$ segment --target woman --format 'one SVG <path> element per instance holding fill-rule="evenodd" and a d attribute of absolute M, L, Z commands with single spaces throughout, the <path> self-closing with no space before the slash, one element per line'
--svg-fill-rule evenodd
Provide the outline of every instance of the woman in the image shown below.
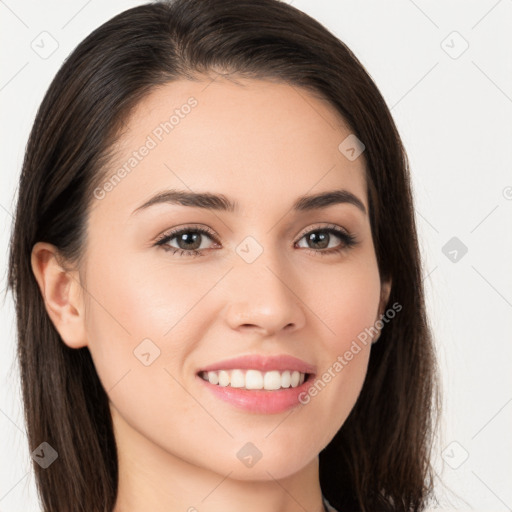
<path fill-rule="evenodd" d="M 20 364 L 27 428 L 43 511 L 73 510 L 131 512 L 143 510 L 422 511 L 433 497 L 430 453 L 438 404 L 434 353 L 425 310 L 419 254 L 406 155 L 387 106 L 369 75 L 348 48 L 316 21 L 291 6 L 275 0 L 180 0 L 147 4 L 123 12 L 94 31 L 70 55 L 51 84 L 34 122 L 23 165 L 10 257 L 9 283 L 16 300 Z"/>

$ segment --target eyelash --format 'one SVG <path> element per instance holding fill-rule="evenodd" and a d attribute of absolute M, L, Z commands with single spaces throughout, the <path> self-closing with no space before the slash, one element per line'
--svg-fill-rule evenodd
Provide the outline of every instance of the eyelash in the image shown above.
<path fill-rule="evenodd" d="M 166 251 L 171 251 L 173 255 L 178 252 L 180 256 L 204 256 L 205 249 L 200 250 L 194 249 L 185 250 L 179 248 L 166 246 L 166 244 L 179 235 L 186 233 L 199 233 L 212 238 L 214 242 L 219 243 L 214 233 L 207 228 L 196 226 L 190 226 L 177 229 L 165 234 L 158 238 L 154 245 L 162 247 Z M 344 250 L 352 248 L 359 243 L 354 235 L 344 231 L 334 225 L 327 226 L 313 229 L 303 234 L 298 240 L 299 241 L 306 236 L 310 234 L 319 232 L 333 234 L 339 238 L 342 242 L 339 247 L 328 249 L 330 250 L 318 250 L 307 248 L 303 250 L 322 256 L 338 254 Z"/>

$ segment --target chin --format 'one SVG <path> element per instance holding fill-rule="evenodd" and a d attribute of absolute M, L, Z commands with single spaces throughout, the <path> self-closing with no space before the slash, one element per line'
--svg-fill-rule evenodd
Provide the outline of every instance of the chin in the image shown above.
<path fill-rule="evenodd" d="M 243 481 L 268 481 L 276 479 L 284 479 L 296 473 L 313 461 L 317 454 L 312 457 L 300 456 L 304 454 L 295 454 L 295 457 L 291 457 L 289 453 L 285 453 L 281 451 L 277 451 L 269 455 L 262 454 L 261 458 L 253 462 L 246 462 L 239 460 L 237 456 L 233 464 L 231 461 L 225 461 L 224 467 L 221 472 L 217 466 L 216 471 L 225 474 L 231 472 L 229 476 L 231 479 Z"/>

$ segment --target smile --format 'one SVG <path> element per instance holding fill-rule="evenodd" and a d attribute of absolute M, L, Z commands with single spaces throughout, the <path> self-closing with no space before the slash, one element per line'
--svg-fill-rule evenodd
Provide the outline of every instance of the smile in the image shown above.
<path fill-rule="evenodd" d="M 315 365 L 288 354 L 271 355 L 257 354 L 249 354 L 216 362 L 196 369 L 196 379 L 200 386 L 206 387 L 213 396 L 238 409 L 261 414 L 270 414 L 282 412 L 291 408 L 304 405 L 299 399 L 302 393 L 306 393 L 309 388 L 313 383 L 317 370 Z"/>
<path fill-rule="evenodd" d="M 245 370 L 239 369 L 200 372 L 200 377 L 213 385 L 224 387 L 229 386 L 233 388 L 240 388 L 250 390 L 276 390 L 290 388 L 295 388 L 304 383 L 305 379 L 308 374 L 292 370 L 278 371 L 276 370 L 264 372 L 252 369 Z"/>

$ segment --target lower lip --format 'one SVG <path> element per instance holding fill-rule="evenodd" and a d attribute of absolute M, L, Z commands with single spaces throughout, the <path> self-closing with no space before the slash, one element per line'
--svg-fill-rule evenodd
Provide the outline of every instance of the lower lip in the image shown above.
<path fill-rule="evenodd" d="M 273 414 L 282 412 L 292 408 L 300 404 L 299 397 L 302 393 L 306 393 L 309 387 L 313 384 L 314 376 L 310 374 L 307 380 L 301 385 L 294 388 L 283 388 L 279 390 L 249 390 L 227 386 L 214 385 L 205 380 L 198 375 L 196 377 L 217 397 L 237 407 L 251 412 L 267 414 Z"/>

